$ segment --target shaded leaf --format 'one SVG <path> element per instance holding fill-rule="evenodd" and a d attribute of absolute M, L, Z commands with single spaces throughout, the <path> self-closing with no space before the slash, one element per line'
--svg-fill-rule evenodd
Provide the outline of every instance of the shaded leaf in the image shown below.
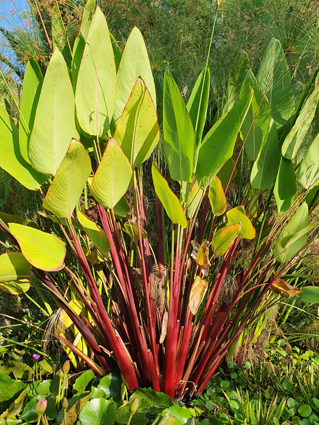
<path fill-rule="evenodd" d="M 319 134 L 317 136 L 311 145 L 305 156 L 301 162 L 298 169 L 297 178 L 298 183 L 304 187 L 304 188 L 308 189 L 315 184 L 319 179 Z"/>
<path fill-rule="evenodd" d="M 198 276 L 197 276 L 192 286 L 190 294 L 189 302 L 188 306 L 192 314 L 195 315 L 205 296 L 208 286 L 208 281 L 205 280 Z"/>
<path fill-rule="evenodd" d="M 297 189 L 294 166 L 293 166 L 292 162 L 282 157 L 281 159 L 277 176 L 274 189 L 274 193 L 277 205 L 278 212 L 287 211 L 291 207 L 295 193 L 296 193 Z"/>
<path fill-rule="evenodd" d="M 273 283 L 271 287 L 272 291 L 273 289 L 275 293 L 278 293 L 287 295 L 291 297 L 293 297 L 302 292 L 299 288 L 294 287 L 286 283 L 283 279 L 279 279 L 279 280 Z"/>
<path fill-rule="evenodd" d="M 307 287 L 302 287 L 302 291 L 298 296 L 303 302 L 310 303 L 315 303 L 315 304 L 319 303 L 319 287 L 311 286 L 305 286 Z"/>
<path fill-rule="evenodd" d="M 80 211 L 77 211 L 77 217 L 82 227 L 85 232 L 90 238 L 94 245 L 97 247 L 104 257 L 107 257 L 107 253 L 109 252 L 110 248 L 110 243 L 105 233 L 102 228 L 98 226 L 95 222 L 91 221 L 85 214 Z"/>
<path fill-rule="evenodd" d="M 139 239 L 138 231 L 138 227 L 135 223 L 128 221 L 126 222 L 125 222 L 123 230 L 134 239 L 137 240 Z M 141 235 L 142 239 L 144 239 L 148 237 L 148 233 L 142 227 L 141 230 Z"/>

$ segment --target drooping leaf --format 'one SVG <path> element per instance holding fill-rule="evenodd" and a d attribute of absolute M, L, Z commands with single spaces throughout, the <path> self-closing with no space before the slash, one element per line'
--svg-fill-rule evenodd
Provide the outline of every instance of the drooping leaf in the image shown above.
<path fill-rule="evenodd" d="M 26 387 L 11 404 L 1 415 L 0 413 L 0 424 L 3 425 L 17 425 L 21 423 L 21 420 L 15 418 L 20 412 L 22 409 L 26 395 L 27 391 Z"/>
<path fill-rule="evenodd" d="M 167 214 L 173 223 L 179 224 L 186 229 L 187 221 L 183 209 L 180 202 L 176 196 L 169 187 L 167 182 L 161 174 L 158 169 L 155 163 L 153 161 L 152 168 L 152 174 L 155 191 L 165 210 Z"/>
<path fill-rule="evenodd" d="M 307 132 L 314 118 L 318 103 L 319 97 L 319 84 L 313 92 L 305 102 L 295 123 L 288 135 L 285 139 L 282 148 L 282 154 L 285 158 L 290 160 L 294 159 L 297 154 L 299 149 L 305 138 Z"/>
<path fill-rule="evenodd" d="M 239 223 L 224 227 L 220 229 L 214 234 L 212 242 L 212 246 L 214 253 L 215 257 L 221 256 L 225 254 L 235 239 L 238 235 L 241 229 L 241 224 Z"/>
<path fill-rule="evenodd" d="M 139 77 L 134 86 L 128 102 L 120 119 L 114 135 L 114 139 L 119 145 L 131 163 L 132 167 L 136 167 L 149 158 L 159 140 L 159 129 L 156 112 L 152 99 L 143 81 Z"/>
<path fill-rule="evenodd" d="M 30 281 L 27 279 L 23 279 L 18 281 L 3 282 L 5 283 L 0 282 L 0 291 L 3 291 L 9 293 L 13 295 L 18 295 L 24 293 L 28 291 L 30 287 Z"/>
<path fill-rule="evenodd" d="M 56 271 L 61 270 L 64 266 L 64 259 L 66 252 L 66 248 L 63 242 L 55 236 L 30 227 L 14 223 L 10 223 L 9 226 L 10 231 L 17 240 L 20 246 L 22 253 L 28 262 L 33 266 L 42 270 L 49 271 Z"/>
<path fill-rule="evenodd" d="M 127 158 L 122 150 L 118 145 L 114 139 L 110 139 L 104 153 L 100 164 L 94 176 L 90 190 L 96 200 L 105 208 L 113 208 L 119 202 L 131 185 L 132 177 L 132 168 Z"/>
<path fill-rule="evenodd" d="M 190 294 L 189 302 L 188 306 L 192 314 L 195 315 L 197 312 L 205 296 L 208 286 L 208 281 L 203 279 L 199 276 L 197 276 L 192 286 Z"/>
<path fill-rule="evenodd" d="M 242 86 L 241 97 L 246 96 L 253 88 L 254 95 L 252 101 L 242 125 L 241 130 L 243 140 L 246 139 L 245 146 L 245 151 L 247 156 L 250 161 L 256 160 L 259 151 L 264 142 L 268 132 L 271 118 L 271 109 L 268 100 L 251 70 L 250 69 L 247 73 Z"/>
<path fill-rule="evenodd" d="M 313 286 L 305 286 L 307 287 L 302 287 L 302 292 L 297 296 L 304 302 L 311 303 L 315 303 L 315 304 L 319 303 L 319 287 Z"/>
<path fill-rule="evenodd" d="M 74 96 L 67 66 L 60 51 L 56 48 L 48 66 L 44 80 L 36 112 L 34 124 L 29 145 L 29 156 L 32 166 L 37 170 L 42 173 L 50 175 L 55 175 L 69 147 L 72 138 L 78 139 L 79 135 L 76 129 L 75 120 L 75 109 Z"/>
<path fill-rule="evenodd" d="M 178 181 L 191 181 L 193 172 L 195 145 L 195 134 L 190 116 L 183 99 L 175 82 L 170 74 L 166 73 L 164 79 L 164 95 L 163 118 L 164 142 L 165 154 L 166 152 L 171 179 Z"/>
<path fill-rule="evenodd" d="M 212 210 L 213 214 L 217 216 L 224 214 L 225 213 L 227 204 L 226 199 L 220 179 L 216 176 L 215 176 L 213 180 L 211 182 L 209 186 L 209 189 L 208 196 Z"/>
<path fill-rule="evenodd" d="M 256 232 L 250 220 L 247 216 L 245 210 L 244 206 L 239 206 L 227 211 L 226 215 L 228 220 L 227 226 L 230 225 L 241 223 L 241 229 L 239 233 L 239 237 L 247 239 L 252 239 L 256 236 Z"/>
<path fill-rule="evenodd" d="M 278 138 L 275 121 L 272 121 L 267 135 L 255 162 L 254 162 L 250 178 L 251 184 L 254 189 L 265 190 L 271 185 L 276 178 L 278 171 L 281 156 L 278 142 Z"/>
<path fill-rule="evenodd" d="M 308 226 L 308 207 L 305 201 L 297 210 L 296 212 L 288 223 L 284 228 L 278 238 L 274 250 L 274 255 L 279 263 L 283 264 L 289 260 L 306 244 L 307 240 L 307 234 L 303 235 L 288 248 L 284 248 L 281 243 L 283 239 L 289 236 L 293 236 L 299 231 Z"/>
<path fill-rule="evenodd" d="M 200 201 L 201 201 L 203 193 L 203 190 L 199 188 L 197 180 L 196 180 L 189 192 L 187 200 L 186 209 L 186 214 L 187 218 L 193 218 L 194 215 Z"/>
<path fill-rule="evenodd" d="M 205 189 L 221 168 L 232 156 L 237 136 L 252 99 L 253 93 L 250 93 L 247 97 L 241 100 L 227 113 L 222 116 L 215 124 L 205 137 L 200 148 L 196 172 L 196 176 L 201 188 Z"/>
<path fill-rule="evenodd" d="M 80 198 L 82 191 L 91 172 L 91 163 L 89 155 L 82 144 L 76 140 L 72 140 L 69 148 L 56 174 L 52 183 L 49 188 L 43 203 L 43 207 L 51 212 L 58 218 L 71 218 L 74 209 Z"/>
<path fill-rule="evenodd" d="M 273 119 L 278 123 L 282 125 L 291 117 L 294 112 L 295 107 L 294 96 L 293 92 L 290 72 L 284 53 L 283 49 L 279 40 L 272 38 L 269 43 L 262 59 L 262 61 L 257 74 L 257 79 L 266 94 L 271 106 L 271 111 Z"/>
<path fill-rule="evenodd" d="M 156 92 L 151 68 L 145 44 L 142 35 L 138 29 L 134 27 L 128 38 L 122 57 L 117 74 L 118 86 L 118 94 L 114 114 L 114 121 L 116 126 L 127 103 L 135 83 L 139 76 L 143 80 L 150 94 L 156 110 Z"/>
<path fill-rule="evenodd" d="M 28 262 L 24 257 L 22 253 L 18 252 L 11 252 L 0 255 L 0 282 L 8 282 L 27 279 L 31 277 L 31 266 Z"/>
<path fill-rule="evenodd" d="M 312 186 L 318 181 L 319 177 L 319 134 L 317 136 L 311 145 L 303 160 L 302 160 L 298 169 L 297 178 L 298 183 L 304 187 L 304 188 L 308 189 Z"/>
<path fill-rule="evenodd" d="M 19 145 L 21 154 L 24 160 L 30 164 L 30 160 L 28 154 L 28 150 L 29 142 L 34 122 L 35 114 L 43 82 L 43 77 L 39 66 L 36 60 L 31 57 L 28 63 L 24 76 L 22 93 L 20 111 L 21 111 L 21 115 L 19 119 Z"/>
<path fill-rule="evenodd" d="M 77 211 L 77 217 L 86 234 L 88 235 L 95 246 L 97 247 L 105 258 L 110 249 L 110 243 L 104 231 L 94 222 L 89 219 L 85 214 L 80 211 Z"/>
<path fill-rule="evenodd" d="M 289 296 L 292 297 L 293 297 L 302 292 L 301 289 L 294 287 L 286 283 L 283 279 L 279 279 L 279 280 L 273 283 L 271 287 L 272 290 L 276 293 L 284 294 Z"/>
<path fill-rule="evenodd" d="M 108 27 L 104 15 L 98 6 L 92 20 L 86 42 L 81 63 L 77 78 L 76 92 L 75 96 L 77 115 L 78 120 L 81 127 L 85 132 L 91 135 L 101 136 L 105 135 L 109 127 L 115 105 L 117 93 L 117 82 L 115 65 L 113 51 L 110 39 Z"/>
<path fill-rule="evenodd" d="M 287 211 L 291 207 L 295 193 L 296 193 L 297 189 L 294 166 L 293 166 L 292 162 L 282 157 L 280 163 L 274 189 L 274 193 L 277 205 L 278 212 Z"/>
<path fill-rule="evenodd" d="M 196 82 L 189 99 L 187 105 L 187 109 L 189 113 L 194 131 L 195 129 L 196 147 L 200 144 L 202 136 L 203 129 L 206 121 L 206 117 L 208 104 L 209 95 L 210 79 L 210 69 L 205 67 L 201 72 Z"/>
<path fill-rule="evenodd" d="M 0 124 L 1 144 L 0 167 L 10 174 L 24 186 L 31 190 L 38 190 L 41 184 L 46 181 L 47 177 L 34 170 L 31 165 L 24 160 L 20 152 L 19 145 L 18 130 L 12 121 L 1 102 L 0 105 Z"/>
<path fill-rule="evenodd" d="M 191 241 L 191 242 L 193 249 L 191 255 L 191 256 L 199 267 L 204 276 L 208 276 L 209 270 L 209 266 L 210 268 L 211 264 L 209 260 L 209 245 L 210 245 L 208 241 L 203 241 L 200 246 L 196 241 Z"/>

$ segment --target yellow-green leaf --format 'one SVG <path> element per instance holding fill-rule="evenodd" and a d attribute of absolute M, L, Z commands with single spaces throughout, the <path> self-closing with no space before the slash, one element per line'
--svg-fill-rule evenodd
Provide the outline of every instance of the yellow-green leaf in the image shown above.
<path fill-rule="evenodd" d="M 130 221 L 127 221 L 124 225 L 124 226 L 123 230 L 134 239 L 137 240 L 139 239 L 138 230 L 138 226 Z M 141 228 L 141 235 L 142 239 L 144 239 L 148 237 L 148 232 Z"/>
<path fill-rule="evenodd" d="M 0 282 L 7 282 L 19 280 L 27 279 L 31 277 L 31 266 L 28 261 L 24 258 L 23 254 L 19 252 L 11 252 L 9 253 L 5 253 L 0 256 Z"/>
<path fill-rule="evenodd" d="M 223 214 L 226 210 L 227 203 L 226 200 L 221 181 L 216 175 L 213 180 L 211 182 L 209 186 L 209 190 L 208 197 L 211 205 L 212 211 L 215 216 L 219 216 Z"/>
<path fill-rule="evenodd" d="M 189 192 L 186 205 L 186 214 L 187 218 L 193 218 L 195 212 L 198 206 L 198 205 L 202 198 L 203 190 L 199 188 L 199 186 L 197 180 L 196 180 Z"/>
<path fill-rule="evenodd" d="M 250 220 L 247 216 L 245 210 L 243 206 L 239 206 L 235 208 L 234 208 L 226 213 L 228 221 L 227 226 L 229 225 L 241 223 L 241 229 L 239 235 L 239 237 L 247 239 L 252 239 L 256 236 L 256 232 Z"/>
<path fill-rule="evenodd" d="M 95 223 L 89 219 L 86 215 L 79 211 L 77 213 L 77 217 L 86 234 L 88 235 L 93 243 L 100 251 L 105 258 L 110 249 L 110 243 L 104 231 Z"/>
<path fill-rule="evenodd" d="M 9 293 L 13 295 L 18 295 L 24 293 L 28 291 L 30 287 L 30 281 L 26 279 L 22 279 L 24 280 L 6 282 L 0 283 L 0 290 Z"/>
<path fill-rule="evenodd" d="M 66 248 L 63 242 L 55 236 L 30 227 L 14 223 L 10 223 L 9 228 L 12 234 L 16 239 L 26 260 L 33 266 L 42 270 L 49 271 L 56 271 L 61 270 L 64 266 L 64 260 L 66 252 Z"/>
<path fill-rule="evenodd" d="M 239 233 L 241 228 L 241 224 L 239 223 L 224 227 L 218 230 L 215 234 L 212 241 L 212 246 L 214 253 L 215 257 L 221 256 L 225 254 Z"/>

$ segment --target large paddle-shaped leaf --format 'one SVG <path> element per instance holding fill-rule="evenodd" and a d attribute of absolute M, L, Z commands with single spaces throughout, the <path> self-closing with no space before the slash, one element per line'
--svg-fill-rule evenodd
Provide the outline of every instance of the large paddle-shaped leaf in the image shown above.
<path fill-rule="evenodd" d="M 185 104 L 173 77 L 166 72 L 164 80 L 164 97 L 163 118 L 164 140 L 164 145 L 168 163 L 171 179 L 178 181 L 192 181 L 192 177 L 194 164 L 195 140 L 195 135 L 191 119 L 188 112 Z"/>
<path fill-rule="evenodd" d="M 19 145 L 21 154 L 24 160 L 30 163 L 28 152 L 29 141 L 33 127 L 35 116 L 35 114 L 43 82 L 43 77 L 39 66 L 35 59 L 31 58 L 28 63 L 26 69 L 24 76 L 20 112 L 21 112 L 19 120 Z"/>
<path fill-rule="evenodd" d="M 224 214 L 225 213 L 227 204 L 226 199 L 222 185 L 221 181 L 216 175 L 210 184 L 209 189 L 208 196 L 211 206 L 213 214 L 217 216 Z"/>
<path fill-rule="evenodd" d="M 231 225 L 240 223 L 241 225 L 241 229 L 239 233 L 239 237 L 247 239 L 252 239 L 256 236 L 256 232 L 250 220 L 247 216 L 245 210 L 246 209 L 242 206 L 238 206 L 230 210 L 226 213 L 228 221 L 227 225 Z"/>
<path fill-rule="evenodd" d="M 312 186 L 318 181 L 319 177 L 319 136 L 318 134 L 310 147 L 306 155 L 301 162 L 298 170 L 297 177 L 298 183 L 304 187 L 304 188 L 308 189 Z"/>
<path fill-rule="evenodd" d="M 130 97 L 123 113 L 121 117 L 114 135 L 114 139 L 119 145 L 131 163 L 132 167 L 138 166 L 147 159 L 148 159 L 159 141 L 159 129 L 156 112 L 152 99 L 143 81 L 139 77 L 134 86 Z"/>
<path fill-rule="evenodd" d="M 274 193 L 277 205 L 278 212 L 287 211 L 291 206 L 293 202 L 294 196 L 297 190 L 295 175 L 295 171 L 292 162 L 282 157 L 280 163 L 276 180 L 274 189 Z"/>
<path fill-rule="evenodd" d="M 306 101 L 293 127 L 286 138 L 282 146 L 282 154 L 285 158 L 293 160 L 297 154 L 300 147 L 307 133 L 315 115 L 318 103 L 319 97 L 319 84 L 313 92 Z"/>
<path fill-rule="evenodd" d="M 78 139 L 78 134 L 75 124 L 75 108 L 73 91 L 67 66 L 60 51 L 56 48 L 48 66 L 44 80 L 35 117 L 34 125 L 29 144 L 29 156 L 32 166 L 37 170 L 45 174 L 54 175 L 58 169 L 67 151 L 72 138 Z"/>
<path fill-rule="evenodd" d="M 61 270 L 64 266 L 64 260 L 66 252 L 66 248 L 63 242 L 55 236 L 30 227 L 14 223 L 10 223 L 9 226 L 10 231 L 17 241 L 26 260 L 33 266 L 39 269 L 47 271 L 56 271 Z"/>
<path fill-rule="evenodd" d="M 225 254 L 239 233 L 241 228 L 241 224 L 240 223 L 236 224 L 233 224 L 222 228 L 217 231 L 214 236 L 212 242 L 212 248 L 214 252 L 215 257 L 221 256 Z"/>
<path fill-rule="evenodd" d="M 156 194 L 161 202 L 167 214 L 173 223 L 179 224 L 186 229 L 187 221 L 182 207 L 180 202 L 176 196 L 169 187 L 167 182 L 161 174 L 154 162 L 152 165 L 152 176 Z"/>
<path fill-rule="evenodd" d="M 90 238 L 93 243 L 100 251 L 105 258 L 110 249 L 110 243 L 104 231 L 95 223 L 89 219 L 86 215 L 79 211 L 77 213 L 77 217 L 82 227 L 85 232 Z"/>
<path fill-rule="evenodd" d="M 227 113 L 222 116 L 215 124 L 205 137 L 200 148 L 196 172 L 197 179 L 201 188 L 205 189 L 220 169 L 232 155 L 237 137 L 246 114 L 252 100 L 253 92 L 241 100 Z"/>
<path fill-rule="evenodd" d="M 113 209 L 114 207 L 120 200 L 129 188 L 132 181 L 132 168 L 127 158 L 122 150 L 118 145 L 114 139 L 110 139 L 106 148 L 100 164 L 93 179 L 90 190 L 95 199 L 105 208 L 109 208 Z"/>
<path fill-rule="evenodd" d="M 31 266 L 28 261 L 24 258 L 23 254 L 19 252 L 11 252 L 9 253 L 5 253 L 0 256 L 0 282 L 7 282 L 25 279 L 31 278 Z"/>
<path fill-rule="evenodd" d="M 118 84 L 118 94 L 114 114 L 114 119 L 115 125 L 117 125 L 137 79 L 141 77 L 149 91 L 155 107 L 156 109 L 156 95 L 153 77 L 145 44 L 142 36 L 139 30 L 135 27 L 134 27 L 127 41 L 119 67 L 117 76 Z"/>
<path fill-rule="evenodd" d="M 117 94 L 117 85 L 116 72 L 113 52 L 107 24 L 104 16 L 99 7 L 97 7 L 91 23 L 84 50 L 82 59 L 77 77 L 76 94 L 75 94 L 77 114 L 78 120 L 81 127 L 85 132 L 91 135 L 104 136 L 108 130 L 113 113 Z"/>
<path fill-rule="evenodd" d="M 43 203 L 43 207 L 51 212 L 58 218 L 71 218 L 72 213 L 81 195 L 82 191 L 91 172 L 91 163 L 89 155 L 81 143 L 73 139 L 67 153 L 63 160 L 47 193 Z"/>
<path fill-rule="evenodd" d="M 294 112 L 295 105 L 290 72 L 280 41 L 274 38 L 272 38 L 267 47 L 257 74 L 257 79 L 266 94 L 270 104 L 273 119 L 277 122 L 282 125 L 291 117 Z"/>
<path fill-rule="evenodd" d="M 31 190 L 38 190 L 40 186 L 48 177 L 39 173 L 33 169 L 31 165 L 24 160 L 20 152 L 18 136 L 18 130 L 12 121 L 1 102 L 0 104 L 0 124 L 1 144 L 0 167 L 10 174 L 24 186 Z"/>

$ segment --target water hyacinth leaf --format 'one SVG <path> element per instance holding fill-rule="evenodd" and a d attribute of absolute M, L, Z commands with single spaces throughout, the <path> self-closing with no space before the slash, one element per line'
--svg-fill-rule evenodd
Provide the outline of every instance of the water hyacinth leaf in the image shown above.
<path fill-rule="evenodd" d="M 210 79 L 210 69 L 205 67 L 201 72 L 196 82 L 189 99 L 187 105 L 187 109 L 189 113 L 195 133 L 196 141 L 196 145 L 198 146 L 201 140 L 204 126 L 206 119 L 209 95 Z"/>
<path fill-rule="evenodd" d="M 315 304 L 319 303 L 319 287 L 311 286 L 305 286 L 307 287 L 302 287 L 302 292 L 297 296 L 304 302 L 311 303 L 315 303 Z"/>
<path fill-rule="evenodd" d="M 9 226 L 10 231 L 19 243 L 22 253 L 28 262 L 33 266 L 42 270 L 49 271 L 56 271 L 61 270 L 64 266 L 64 260 L 66 253 L 66 248 L 63 242 L 55 236 L 30 227 L 25 226 L 14 223 L 10 223 Z"/>
<path fill-rule="evenodd" d="M 164 94 L 163 117 L 164 145 L 165 151 L 167 158 L 171 179 L 178 181 L 192 181 L 192 177 L 194 164 L 195 140 L 195 134 L 190 116 L 183 99 L 175 82 L 171 75 L 165 72 L 164 83 Z"/>
<path fill-rule="evenodd" d="M 197 180 L 199 181 L 199 186 L 203 189 L 205 189 L 221 168 L 232 156 L 236 140 L 242 124 L 252 99 L 253 93 L 250 93 L 247 97 L 241 100 L 227 113 L 222 116 L 215 124 L 205 137 L 200 147 L 196 173 Z"/>
<path fill-rule="evenodd" d="M 278 172 L 280 161 L 281 155 L 278 142 L 278 138 L 275 121 L 272 121 L 267 135 L 265 140 L 258 155 L 256 160 L 253 165 L 250 178 L 251 184 L 254 189 L 265 190 L 271 185 L 276 178 Z"/>
<path fill-rule="evenodd" d="M 77 211 L 77 217 L 82 227 L 85 232 L 89 237 L 93 243 L 99 250 L 105 258 L 110 249 L 110 243 L 103 229 L 99 227 L 96 223 L 90 220 L 85 214 L 80 211 Z"/>
<path fill-rule="evenodd" d="M 213 180 L 211 182 L 209 186 L 209 189 L 208 196 L 212 210 L 212 211 L 215 216 L 219 216 L 223 214 L 226 210 L 227 203 L 226 200 L 221 181 L 216 175 Z"/>
<path fill-rule="evenodd" d="M 189 192 L 186 205 L 186 217 L 192 219 L 198 206 L 202 198 L 203 192 L 203 190 L 199 188 L 197 180 L 196 180 Z"/>
<path fill-rule="evenodd" d="M 256 236 L 256 232 L 250 220 L 247 216 L 245 210 L 244 206 L 239 206 L 227 211 L 226 215 L 228 220 L 227 226 L 230 225 L 241 223 L 241 229 L 239 233 L 239 237 L 247 239 L 252 239 Z"/>
<path fill-rule="evenodd" d="M 222 167 L 217 174 L 218 177 L 221 181 L 223 189 L 224 187 L 225 189 L 228 183 L 230 179 L 231 182 L 232 181 L 236 178 L 237 174 L 237 169 L 235 166 L 235 162 L 231 157 Z"/>
<path fill-rule="evenodd" d="M 114 111 L 114 122 L 116 127 L 130 96 L 136 80 L 140 77 L 144 82 L 150 94 L 156 110 L 156 94 L 154 81 L 146 47 L 142 35 L 138 29 L 139 28 L 134 27 L 128 38 L 122 57 L 117 74 L 118 86 L 118 94 Z"/>
<path fill-rule="evenodd" d="M 208 286 L 208 281 L 203 279 L 199 276 L 197 276 L 192 286 L 190 294 L 189 302 L 188 306 L 192 314 L 195 315 L 205 296 Z"/>
<path fill-rule="evenodd" d="M 212 246 L 214 253 L 215 257 L 221 256 L 225 254 L 239 233 L 241 228 L 241 224 L 239 223 L 224 227 L 220 229 L 214 234 L 212 242 Z"/>
<path fill-rule="evenodd" d="M 138 228 L 138 226 L 132 222 L 131 221 L 127 221 L 124 225 L 123 231 L 125 232 L 134 239 L 137 240 L 139 239 Z M 141 235 L 142 239 L 144 239 L 148 237 L 148 232 L 141 228 Z"/>
<path fill-rule="evenodd" d="M 22 279 L 24 280 L 6 282 L 2 283 L 0 281 L 0 291 L 3 291 L 11 294 L 12 295 L 18 295 L 24 293 L 28 291 L 30 287 L 30 281 L 26 279 Z"/>
<path fill-rule="evenodd" d="M 28 62 L 25 72 L 23 82 L 23 86 L 20 109 L 21 115 L 19 119 L 19 145 L 21 154 L 24 160 L 30 164 L 30 160 L 28 154 L 28 150 L 29 142 L 34 122 L 36 109 L 37 107 L 43 81 L 43 77 L 39 65 L 35 59 L 31 58 Z"/>
<path fill-rule="evenodd" d="M 283 49 L 279 40 L 272 38 L 269 43 L 262 59 L 262 61 L 257 73 L 257 79 L 266 95 L 271 106 L 271 111 L 273 119 L 278 123 L 282 125 L 294 114 L 295 104 L 290 72 Z"/>
<path fill-rule="evenodd" d="M 314 185 L 318 181 L 319 177 L 319 134 L 313 142 L 305 156 L 301 162 L 297 174 L 297 180 L 300 185 L 307 189 Z"/>
<path fill-rule="evenodd" d="M 32 166 L 37 170 L 42 173 L 50 175 L 54 175 L 59 167 L 69 147 L 70 142 L 72 138 L 78 139 L 78 134 L 75 123 L 75 106 L 72 85 L 69 76 L 68 68 L 60 51 L 56 48 L 52 56 L 44 79 L 36 113 L 33 130 L 31 136 L 29 146 L 29 156 Z"/>
<path fill-rule="evenodd" d="M 161 174 L 158 169 L 155 163 L 153 161 L 152 168 L 152 174 L 155 191 L 165 210 L 168 216 L 174 224 L 179 224 L 186 229 L 187 221 L 183 209 L 180 202 L 176 196 L 169 187 L 167 182 Z"/>
<path fill-rule="evenodd" d="M 305 201 L 297 210 L 296 212 L 288 223 L 284 228 L 278 238 L 274 250 L 274 255 L 276 258 L 276 260 L 283 264 L 292 258 L 299 250 L 303 248 L 307 241 L 307 234 L 301 235 L 301 237 L 290 246 L 288 248 L 284 248 L 281 243 L 283 239 L 289 236 L 293 236 L 299 231 L 308 226 L 308 207 Z"/>
<path fill-rule="evenodd" d="M 103 398 L 97 398 L 88 401 L 84 406 L 80 413 L 78 421 L 78 425 L 93 425 L 91 424 L 100 425 L 113 425 L 115 419 L 117 406 L 116 403 L 110 400 L 106 400 Z"/>
<path fill-rule="evenodd" d="M 0 282 L 7 282 L 27 279 L 31 277 L 31 266 L 28 262 L 24 257 L 22 253 L 18 252 L 11 252 L 0 255 Z"/>
<path fill-rule="evenodd" d="M 98 389 L 102 390 L 105 394 L 106 399 L 107 398 L 111 398 L 115 397 L 120 393 L 122 385 L 122 380 L 121 375 L 118 369 L 115 369 L 115 370 L 103 377 L 100 381 L 98 387 Z"/>
<path fill-rule="evenodd" d="M 95 199 L 105 208 L 114 208 L 130 187 L 132 180 L 132 168 L 127 158 L 122 150 L 118 145 L 115 140 L 111 138 L 108 143 L 103 155 L 101 162 L 94 176 L 90 190 Z"/>
<path fill-rule="evenodd" d="M 119 145 L 131 163 L 132 167 L 136 167 L 149 158 L 156 146 L 159 140 L 159 129 L 156 112 L 152 99 L 143 81 L 139 77 L 134 86 L 128 102 L 120 119 L 114 135 L 114 139 Z"/>
<path fill-rule="evenodd" d="M 309 97 L 304 104 L 296 121 L 293 127 L 284 141 L 282 148 L 282 154 L 285 158 L 290 160 L 294 159 L 297 154 L 299 149 L 305 138 L 307 132 L 314 118 L 318 103 L 319 97 L 319 86 L 317 86 L 313 92 Z"/>
<path fill-rule="evenodd" d="M 286 283 L 283 279 L 279 279 L 279 280 L 273 283 L 271 287 L 271 288 L 273 291 L 273 292 L 282 294 L 287 295 L 291 297 L 293 297 L 301 293 L 302 292 L 301 289 L 294 287 Z"/>
<path fill-rule="evenodd" d="M 278 212 L 287 211 L 291 206 L 293 202 L 294 196 L 297 190 L 295 175 L 295 170 L 292 162 L 282 157 L 280 163 L 274 189 L 274 193 L 276 201 Z"/>
<path fill-rule="evenodd" d="M 72 140 L 69 148 L 56 174 L 52 183 L 49 188 L 43 203 L 43 207 L 54 214 L 57 218 L 71 218 L 74 209 L 80 198 L 82 191 L 91 172 L 91 163 L 89 155 L 81 143 L 76 140 Z"/>
<path fill-rule="evenodd" d="M 252 101 L 242 125 L 241 130 L 242 136 L 245 141 L 245 151 L 247 156 L 250 161 L 256 160 L 259 151 L 267 135 L 271 118 L 271 109 L 268 101 L 263 91 L 251 70 L 249 70 L 246 75 L 245 79 L 242 86 L 241 97 L 246 96 L 253 88 L 254 95 Z"/>
<path fill-rule="evenodd" d="M 93 17 L 87 38 L 77 78 L 75 97 L 78 122 L 83 130 L 90 135 L 101 136 L 105 135 L 109 127 L 115 105 L 117 93 L 117 82 L 114 58 L 108 27 L 104 15 L 98 6 Z"/>
<path fill-rule="evenodd" d="M 39 173 L 33 169 L 31 165 L 24 160 L 20 152 L 18 130 L 9 116 L 3 105 L 0 102 L 0 124 L 1 144 L 0 167 L 2 168 L 29 190 L 38 190 L 41 184 L 45 182 L 48 177 Z"/>

